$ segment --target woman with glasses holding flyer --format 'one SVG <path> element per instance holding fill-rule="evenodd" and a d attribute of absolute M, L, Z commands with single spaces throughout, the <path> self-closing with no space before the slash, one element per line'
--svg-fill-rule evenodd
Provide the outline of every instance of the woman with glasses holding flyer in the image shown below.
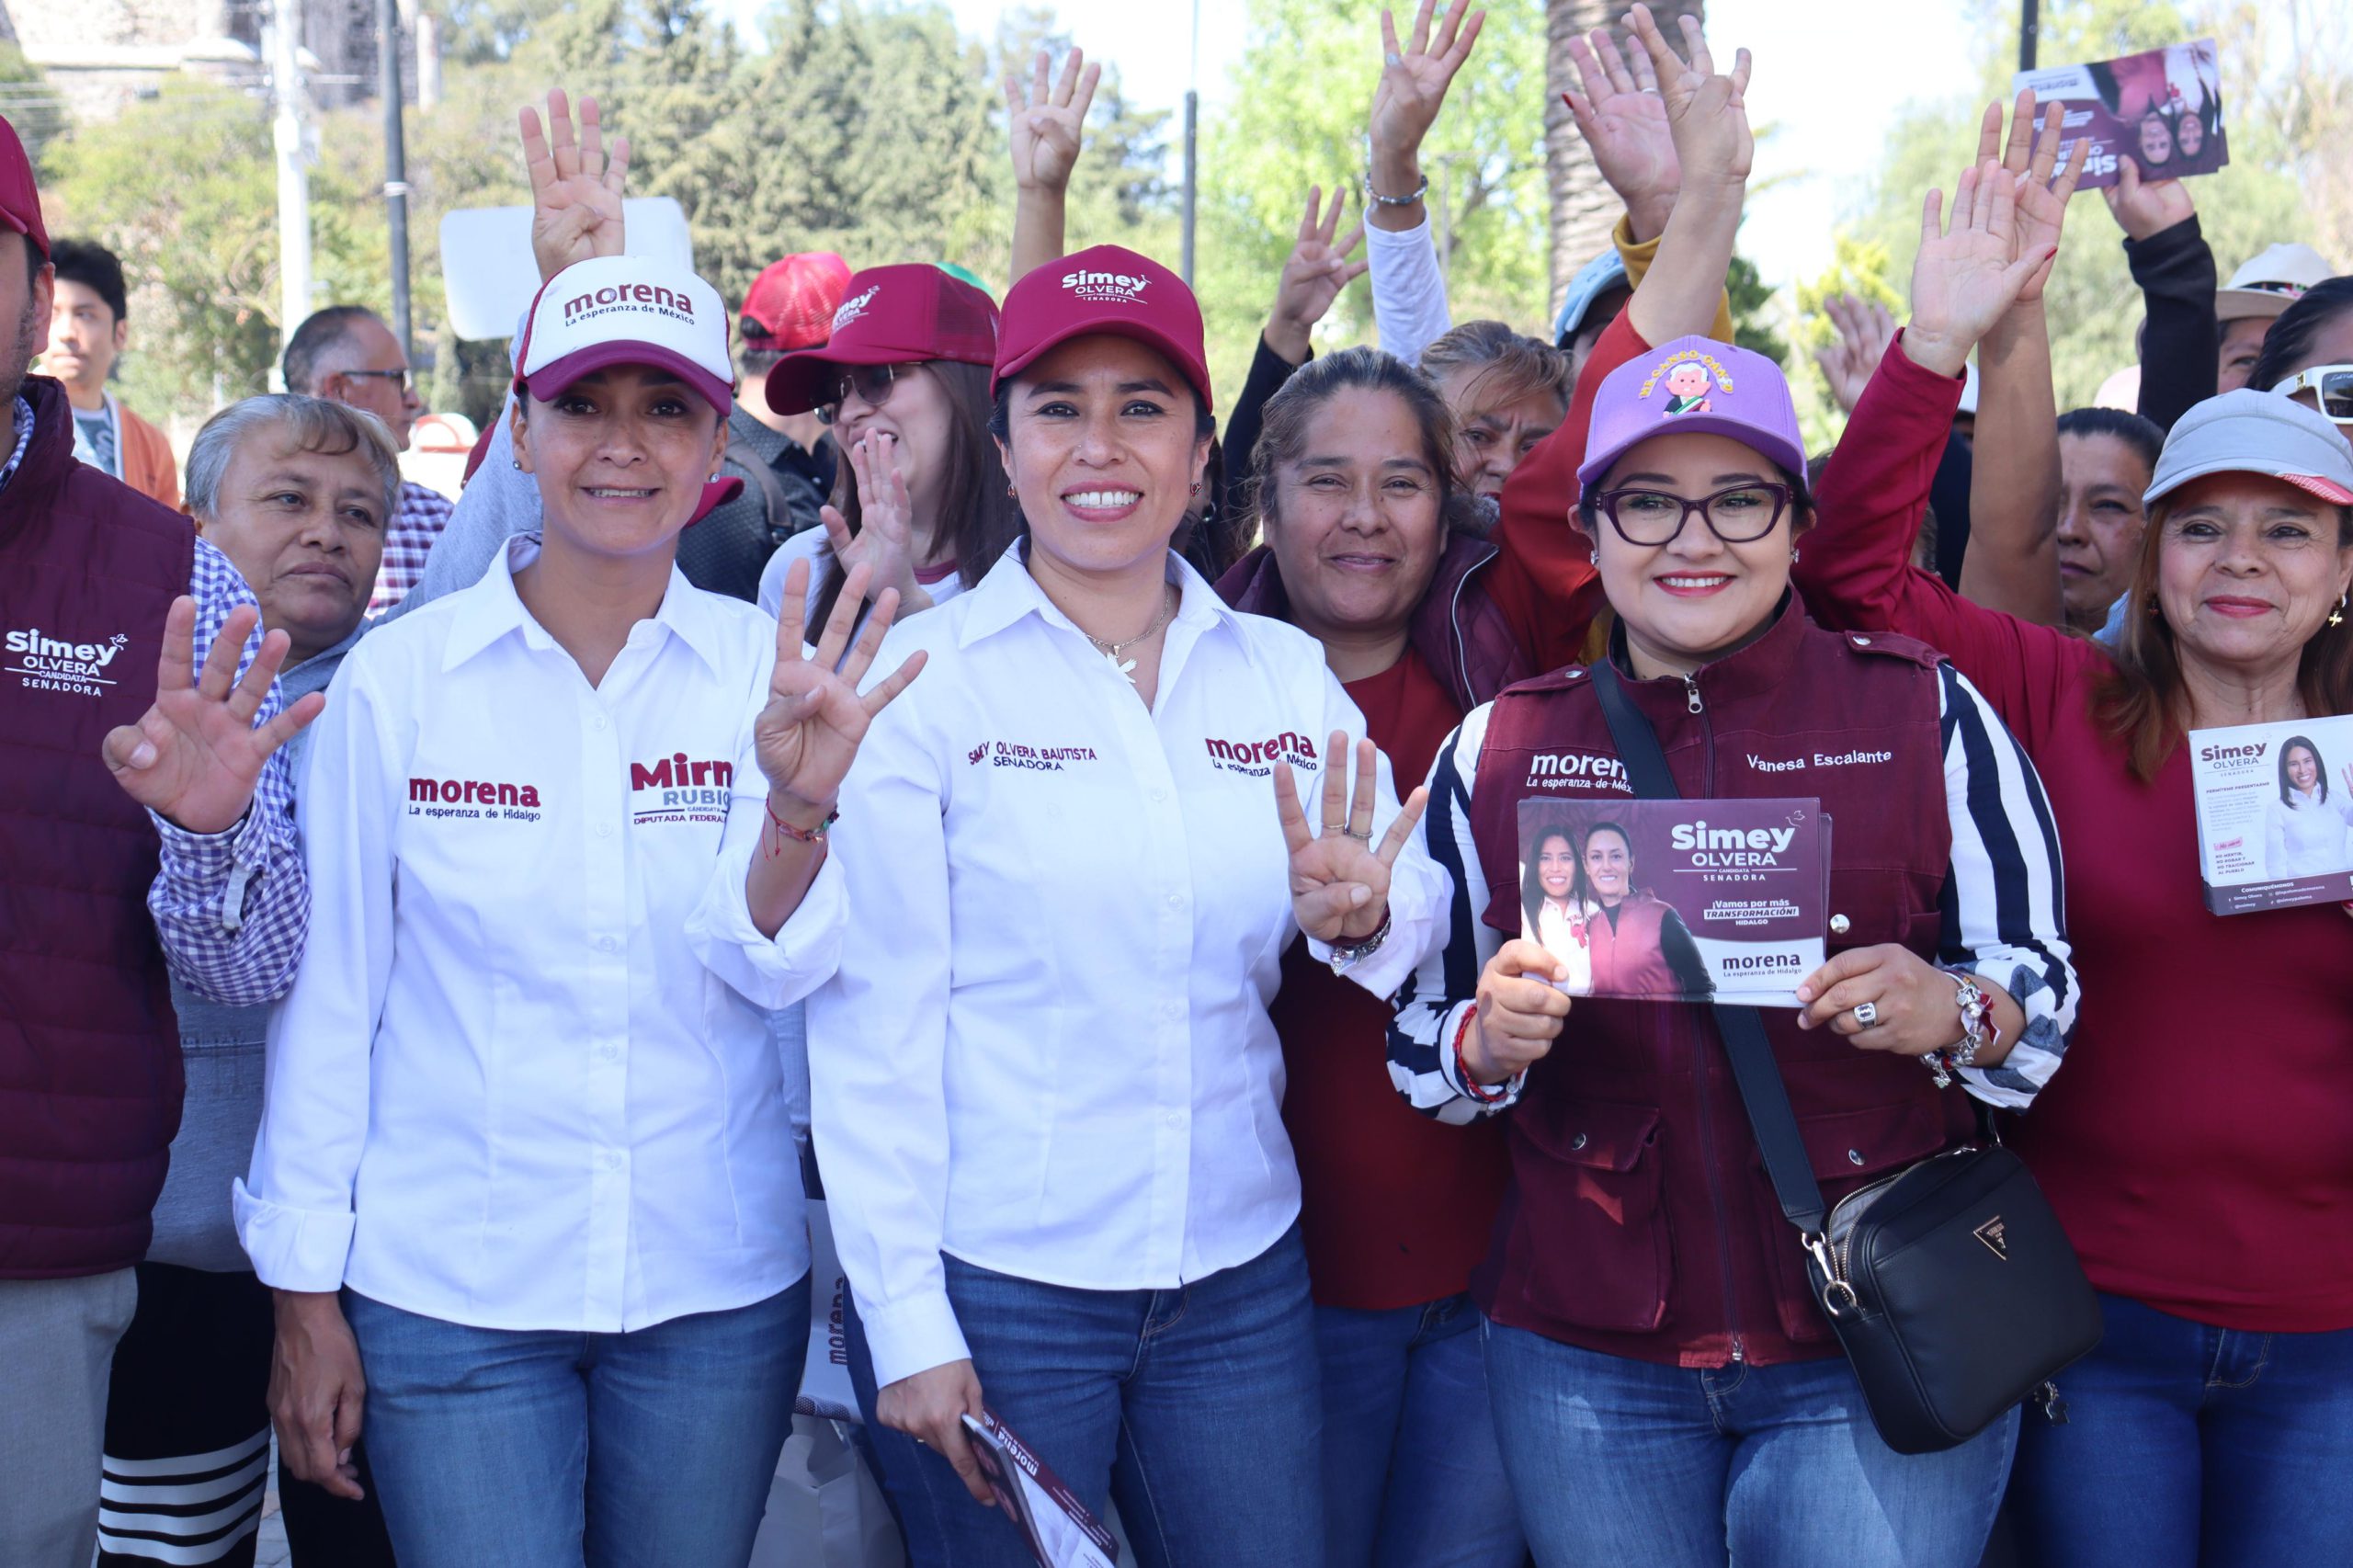
<path fill-rule="evenodd" d="M 2040 183 L 1993 165 L 1962 176 L 1955 214 L 1994 210 L 1968 249 L 1924 235 L 1909 326 L 1882 359 L 1822 482 L 1824 526 L 1807 542 L 1798 581 L 1824 623 L 1930 641 L 1982 687 L 2040 769 L 2068 857 L 2069 923 L 2090 1002 L 2065 1066 L 2014 1135 L 2100 1294 L 2106 1338 L 2063 1378 L 2068 1421 L 2028 1420 L 2012 1498 L 2026 1561 L 2071 1568 L 2343 1561 L 2353 1556 L 2353 1505 L 2337 1481 L 2353 1459 L 2353 928 L 2331 904 L 2217 917 L 2202 900 L 2189 732 L 2353 712 L 2353 628 L 2343 624 L 2353 575 L 2353 449 L 2321 414 L 2290 398 L 2242 389 L 2198 403 L 2172 426 L 2145 497 L 2149 512 L 2113 649 L 1975 606 L 1905 565 L 1933 446 L 1941 444 L 1971 346 L 2010 311 L 2041 332 L 2039 298 L 2011 293 L 1996 262 L 2055 255 L 2063 210 L 2041 201 Z M 2328 318 L 2308 294 L 2302 322 L 2276 358 L 2312 364 Z"/>
<path fill-rule="evenodd" d="M 1518 939 L 1518 811 L 1555 778 L 1591 779 L 1587 801 L 1617 801 L 1627 774 L 1587 670 L 1574 665 L 1518 687 L 1470 714 L 1438 756 L 1425 838 L 1469 897 L 1404 992 L 1391 1037 L 1392 1076 L 1412 1102 L 1447 1121 L 1505 1113 L 1515 1186 L 1488 1261 L 1476 1279 L 1503 1456 L 1539 1563 L 1861 1564 L 1963 1568 L 1977 1562 L 2011 1458 L 2016 1414 L 1939 1454 L 1899 1456 L 1878 1437 L 1806 1274 L 1804 1255 L 1766 1176 L 1709 1011 L 1697 1004 L 1565 996 L 1549 954 Z M 2056 858 L 2033 773 L 1970 685 L 1917 642 L 1823 632 L 1789 588 L 1792 558 L 1811 519 L 1798 425 L 1779 369 L 1759 356 L 1678 333 L 1708 322 L 1731 255 L 1752 147 L 1741 103 L 1749 62 L 1719 76 L 1693 23 L 1687 67 L 1640 6 L 1633 23 L 1656 68 L 1686 178 L 1655 265 L 1612 331 L 1656 345 L 1579 392 L 1570 420 L 1590 425 L 1576 517 L 1617 620 L 1608 654 L 1632 706 L 1654 731 L 1681 794 L 1694 801 L 1813 797 L 1834 821 L 1824 967 L 1798 984 L 1802 1011 L 1765 1013 L 1765 1027 L 1817 1178 L 1831 1199 L 1970 1138 L 1972 1096 L 2021 1106 L 2053 1069 L 2074 1011 Z"/>
<path fill-rule="evenodd" d="M 894 703 L 869 734 L 836 829 L 853 915 L 838 973 L 809 1004 L 813 1129 L 837 1245 L 857 1301 L 850 1364 L 916 1564 L 1017 1564 L 1028 1559 L 1017 1532 L 974 1503 L 987 1496 L 961 1421 L 986 1406 L 1095 1512 L 1113 1494 L 1145 1564 L 1292 1567 L 1323 1560 L 1318 1369 L 1295 1165 L 1280 1117 L 1286 1074 L 1267 1007 L 1293 939 L 1384 997 L 1407 974 L 1441 915 L 1445 881 L 1411 845 L 1420 798 L 1400 810 L 1360 714 L 1306 632 L 1228 608 L 1169 546 L 1204 475 L 1212 425 L 1199 309 L 1181 278 L 1139 254 L 1102 245 L 1036 267 L 1008 291 L 1001 326 L 994 427 L 1025 533 L 977 585 L 897 630 L 881 657 L 925 649 L 926 705 Z"/>

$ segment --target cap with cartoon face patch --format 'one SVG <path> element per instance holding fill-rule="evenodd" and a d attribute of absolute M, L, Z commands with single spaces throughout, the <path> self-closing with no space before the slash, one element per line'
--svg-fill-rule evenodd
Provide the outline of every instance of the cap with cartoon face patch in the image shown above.
<path fill-rule="evenodd" d="M 625 256 L 599 257 L 574 263 L 543 284 L 526 319 L 514 384 L 543 403 L 594 371 L 623 364 L 668 369 L 724 416 L 733 410 L 733 371 L 728 350 L 728 312 L 715 289 L 699 277 L 656 258 Z"/>
<path fill-rule="evenodd" d="M 2198 403 L 2173 426 L 2162 450 L 2143 503 L 2150 506 L 2194 480 L 2215 473 L 2245 472 L 2276 478 L 2336 506 L 2353 506 L 2353 448 L 2335 424 L 2320 413 L 2277 393 L 2240 389 Z"/>
<path fill-rule="evenodd" d="M 1657 436 L 1687 433 L 1722 435 L 1750 447 L 1783 470 L 1802 494 L 1807 460 L 1790 392 L 1779 367 L 1759 354 L 1698 335 L 1670 341 L 1616 369 L 1605 379 L 1594 403 L 1586 457 L 1577 472 L 1581 489 L 1590 491 L 1630 449 Z"/>

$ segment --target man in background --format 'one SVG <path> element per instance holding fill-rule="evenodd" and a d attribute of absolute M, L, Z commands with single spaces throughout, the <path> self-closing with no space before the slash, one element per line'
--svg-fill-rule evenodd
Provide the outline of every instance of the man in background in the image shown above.
<path fill-rule="evenodd" d="M 93 242 L 62 238 L 53 244 L 54 288 L 47 347 L 38 369 L 63 384 L 74 414 L 75 457 L 174 509 L 180 505 L 176 462 L 168 440 L 160 430 L 121 404 L 106 388 L 114 366 L 128 345 L 127 292 L 122 267 L 114 253 Z"/>
<path fill-rule="evenodd" d="M 358 305 L 333 305 L 305 318 L 288 340 L 281 370 L 289 392 L 331 400 L 377 415 L 401 452 L 409 449 L 412 426 L 425 407 L 414 390 L 407 356 L 396 337 L 374 312 Z M 427 555 L 451 514 L 453 502 L 430 488 L 404 480 L 401 485 L 398 507 L 383 540 L 383 557 L 368 612 L 376 616 L 396 604 L 422 576 Z"/>

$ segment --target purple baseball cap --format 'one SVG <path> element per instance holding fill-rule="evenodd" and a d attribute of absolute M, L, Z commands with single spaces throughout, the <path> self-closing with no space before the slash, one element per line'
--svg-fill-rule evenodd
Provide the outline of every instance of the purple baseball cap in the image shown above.
<path fill-rule="evenodd" d="M 1790 389 L 1779 366 L 1757 353 L 1697 335 L 1676 339 L 1619 367 L 1604 380 L 1594 403 L 1586 459 L 1577 472 L 1581 490 L 1591 490 L 1629 449 L 1654 437 L 1682 433 L 1720 434 L 1747 445 L 1785 471 L 1803 493 L 1807 459 Z"/>

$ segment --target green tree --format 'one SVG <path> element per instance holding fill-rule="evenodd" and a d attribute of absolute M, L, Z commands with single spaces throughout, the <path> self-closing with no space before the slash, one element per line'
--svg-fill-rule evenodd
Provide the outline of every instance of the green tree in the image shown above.
<path fill-rule="evenodd" d="M 1203 138 L 1198 283 L 1209 330 L 1212 373 L 1220 386 L 1239 386 L 1311 185 L 1345 185 L 1361 203 L 1367 113 L 1381 63 L 1376 7 L 1344 0 L 1250 0 L 1246 45 L 1229 82 L 1228 101 Z M 1531 6 L 1491 8 L 1479 40 L 1423 151 L 1435 223 L 1441 205 L 1448 210 L 1449 290 L 1456 320 L 1494 317 L 1540 332 L 1548 320 L 1547 202 L 1540 109 L 1544 95 L 1544 16 Z M 1370 339 L 1370 289 L 1360 285 L 1341 296 L 1321 335 L 1335 346 Z"/>

